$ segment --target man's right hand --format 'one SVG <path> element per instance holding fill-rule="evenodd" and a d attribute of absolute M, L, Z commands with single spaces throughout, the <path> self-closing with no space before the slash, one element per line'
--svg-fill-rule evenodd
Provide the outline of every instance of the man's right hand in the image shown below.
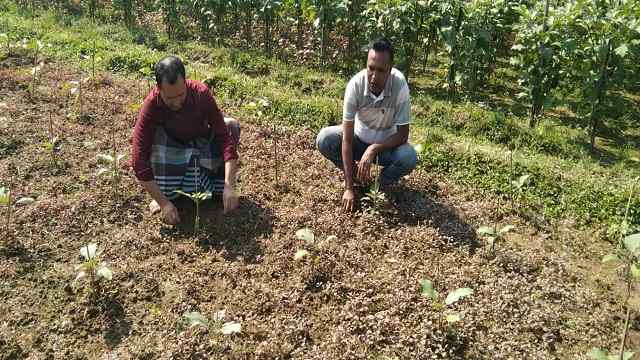
<path fill-rule="evenodd" d="M 162 211 L 161 217 L 163 222 L 169 225 L 176 225 L 180 222 L 180 218 L 177 209 L 170 200 L 161 206 L 161 213 Z"/>
<path fill-rule="evenodd" d="M 354 210 L 355 200 L 355 194 L 353 189 L 346 189 L 342 197 L 343 209 L 346 212 L 351 212 Z"/>

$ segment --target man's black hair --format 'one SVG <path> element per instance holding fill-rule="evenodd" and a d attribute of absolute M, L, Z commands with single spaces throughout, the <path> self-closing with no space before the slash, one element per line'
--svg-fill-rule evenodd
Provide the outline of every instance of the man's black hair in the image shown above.
<path fill-rule="evenodd" d="M 186 79 L 186 73 L 185 68 L 182 62 L 178 57 L 172 56 L 167 56 L 159 61 L 154 68 L 156 81 L 158 85 L 161 85 L 163 81 L 167 82 L 167 83 L 172 85 L 176 83 L 178 76 L 182 76 L 183 79 Z"/>
<path fill-rule="evenodd" d="M 393 64 L 394 56 L 394 50 L 393 46 L 389 40 L 386 38 L 382 37 L 372 41 L 369 45 L 369 50 L 373 49 L 374 51 L 379 52 L 385 52 L 389 53 L 390 63 Z"/>

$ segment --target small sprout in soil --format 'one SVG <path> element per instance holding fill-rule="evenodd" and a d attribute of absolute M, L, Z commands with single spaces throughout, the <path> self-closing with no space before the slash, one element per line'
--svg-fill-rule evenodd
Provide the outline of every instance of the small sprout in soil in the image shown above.
<path fill-rule="evenodd" d="M 211 198 L 212 196 L 211 192 L 201 192 L 187 193 L 183 191 L 179 190 L 175 190 L 174 192 L 187 197 L 191 199 L 194 203 L 196 207 L 194 222 L 194 233 L 198 234 L 200 221 L 199 211 L 200 203 L 206 200 Z"/>
<path fill-rule="evenodd" d="M 0 205 L 6 207 L 6 219 L 5 223 L 6 235 L 8 239 L 11 228 L 12 203 L 12 196 L 10 188 L 0 187 Z"/>
<path fill-rule="evenodd" d="M 517 180 L 512 180 L 511 183 L 511 190 L 512 188 L 511 198 L 512 208 L 514 207 L 513 203 L 519 199 L 522 193 L 524 187 L 530 178 L 532 176 L 528 174 L 524 175 L 520 176 Z"/>
<path fill-rule="evenodd" d="M 57 167 L 58 165 L 57 156 L 56 158 L 57 153 L 61 150 L 61 145 L 60 141 L 57 137 L 53 137 L 48 139 L 43 142 L 43 148 L 50 154 L 51 158 L 51 166 L 53 167 Z"/>
<path fill-rule="evenodd" d="M 495 256 L 495 246 L 496 242 L 500 242 L 505 240 L 505 236 L 508 232 L 512 231 L 515 227 L 514 225 L 506 225 L 499 229 L 499 230 L 495 227 L 486 226 L 482 226 L 477 230 L 477 234 L 486 237 L 488 241 L 489 248 L 486 253 L 490 256 Z"/>
<path fill-rule="evenodd" d="M 242 329 L 241 324 L 235 321 L 223 322 L 226 315 L 226 310 L 222 310 L 215 313 L 211 323 L 204 315 L 198 312 L 187 312 L 183 314 L 183 318 L 188 328 L 198 327 L 200 326 L 225 335 L 230 335 L 240 333 Z"/>
<path fill-rule="evenodd" d="M 98 159 L 108 164 L 108 167 L 100 167 L 96 175 L 101 176 L 105 174 L 109 175 L 111 179 L 112 189 L 115 194 L 118 190 L 118 186 L 121 176 L 120 171 L 120 167 L 121 161 L 125 158 L 126 154 L 115 154 L 111 155 L 105 154 L 99 154 Z"/>
<path fill-rule="evenodd" d="M 439 323 L 442 327 L 442 323 L 445 307 L 453 304 L 465 297 L 473 294 L 473 290 L 469 288 L 459 288 L 449 293 L 443 303 L 439 294 L 435 289 L 431 280 L 423 279 L 420 283 L 420 292 L 423 297 L 431 301 L 431 305 L 433 309 L 439 312 Z M 446 315 L 444 318 L 449 324 L 457 322 L 461 319 L 460 315 L 455 313 Z"/>
<path fill-rule="evenodd" d="M 80 248 L 80 254 L 83 260 L 83 261 L 80 265 L 76 266 L 77 275 L 74 282 L 87 278 L 92 288 L 98 288 L 100 281 L 112 281 L 112 272 L 105 264 L 101 262 L 97 252 L 97 245 L 94 243 L 90 243 Z"/>
<path fill-rule="evenodd" d="M 34 98 L 37 85 L 44 62 L 39 62 L 38 56 L 44 47 L 44 45 L 41 41 L 34 39 L 29 44 L 29 48 L 34 50 L 33 66 L 31 70 L 32 79 L 31 83 L 29 87 L 29 93 L 30 97 Z"/>
<path fill-rule="evenodd" d="M 361 200 L 367 203 L 366 212 L 372 215 L 379 215 L 383 211 L 385 203 L 387 199 L 386 194 L 380 190 L 380 175 L 374 177 L 375 179 L 374 184 Z M 377 159 L 376 164 L 377 166 Z"/>
<path fill-rule="evenodd" d="M 294 260 L 298 261 L 302 260 L 307 257 L 311 258 L 315 263 L 320 259 L 318 254 L 319 250 L 326 246 L 326 244 L 337 241 L 337 237 L 333 235 L 328 236 L 324 241 L 318 241 L 315 235 L 311 229 L 307 228 L 302 228 L 296 232 L 296 237 L 300 240 L 304 241 L 306 249 L 302 248 L 296 251 L 294 255 Z"/>

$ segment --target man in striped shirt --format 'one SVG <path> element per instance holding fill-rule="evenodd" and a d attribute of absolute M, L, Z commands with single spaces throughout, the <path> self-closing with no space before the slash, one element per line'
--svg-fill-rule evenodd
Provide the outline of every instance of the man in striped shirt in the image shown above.
<path fill-rule="evenodd" d="M 386 39 L 378 39 L 370 44 L 367 61 L 367 68 L 355 75 L 349 82 L 345 92 L 342 125 L 328 127 L 321 130 L 316 139 L 318 150 L 344 172 L 345 188 L 342 199 L 344 211 L 354 211 L 355 197 L 353 182 L 354 175 L 361 183 L 369 182 L 371 165 L 376 162 L 383 167 L 380 182 L 382 188 L 394 183 L 414 170 L 417 162 L 417 155 L 413 147 L 408 144 L 410 117 L 410 97 L 408 84 L 402 73 L 393 67 L 393 45 Z"/>

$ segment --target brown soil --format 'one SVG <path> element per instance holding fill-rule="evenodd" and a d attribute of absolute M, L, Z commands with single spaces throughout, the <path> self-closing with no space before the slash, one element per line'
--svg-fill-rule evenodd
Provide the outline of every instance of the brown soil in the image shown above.
<path fill-rule="evenodd" d="M 176 229 L 164 225 L 147 211 L 149 200 L 126 167 L 116 196 L 107 177 L 96 177 L 98 153 L 110 153 L 114 135 L 119 153 L 127 153 L 135 112 L 127 104 L 139 102 L 142 83 L 101 73 L 99 87 L 85 86 L 84 116 L 67 119 L 60 90 L 65 81 L 77 80 L 77 73 L 60 64 L 47 64 L 35 100 L 28 97 L 29 67 L 16 59 L 5 59 L 0 65 L 0 184 L 10 184 L 17 198 L 27 196 L 37 199 L 32 205 L 16 207 L 9 232 L 2 235 L 0 259 L 0 359 L 257 358 L 362 359 L 580 359 L 593 346 L 618 350 L 623 314 L 614 269 L 602 271 L 598 261 L 608 247 L 567 225 L 560 236 L 551 237 L 510 213 L 508 204 L 496 212 L 494 200 L 420 169 L 390 193 L 398 211 L 380 216 L 340 212 L 340 173 L 314 149 L 313 134 L 303 129 L 284 129 L 278 140 L 280 155 L 280 186 L 275 188 L 271 131 L 243 119 L 242 146 L 241 205 L 235 214 L 224 216 L 218 200 L 204 207 L 205 231 L 194 237 L 187 224 Z M 102 258 L 114 272 L 113 281 L 93 290 L 74 281 L 81 245 L 96 241 Z M 459 287 L 472 287 L 474 294 L 445 309 L 444 314 L 459 313 L 463 320 L 448 327 L 440 315 L 418 292 L 419 282 L 424 278 L 432 279 L 442 296 Z M 497 247 L 496 258 L 485 257 L 482 239 L 475 238 L 476 227 L 496 221 L 515 224 L 517 231 Z M 184 330 L 182 314 L 196 310 L 209 318 L 226 308 L 226 320 L 242 323 L 242 334 L 225 336 L 218 332 L 220 323 Z M 46 138 L 50 114 L 62 146 L 55 167 L 42 144 Z M 308 248 L 294 233 L 302 227 L 311 227 L 321 241 L 334 234 L 338 239 Z M 185 201 L 178 201 L 184 225 L 192 222 L 193 208 Z M 294 262 L 294 252 L 304 247 L 318 256 Z M 637 319 L 633 320 L 629 349 L 638 344 Z"/>

